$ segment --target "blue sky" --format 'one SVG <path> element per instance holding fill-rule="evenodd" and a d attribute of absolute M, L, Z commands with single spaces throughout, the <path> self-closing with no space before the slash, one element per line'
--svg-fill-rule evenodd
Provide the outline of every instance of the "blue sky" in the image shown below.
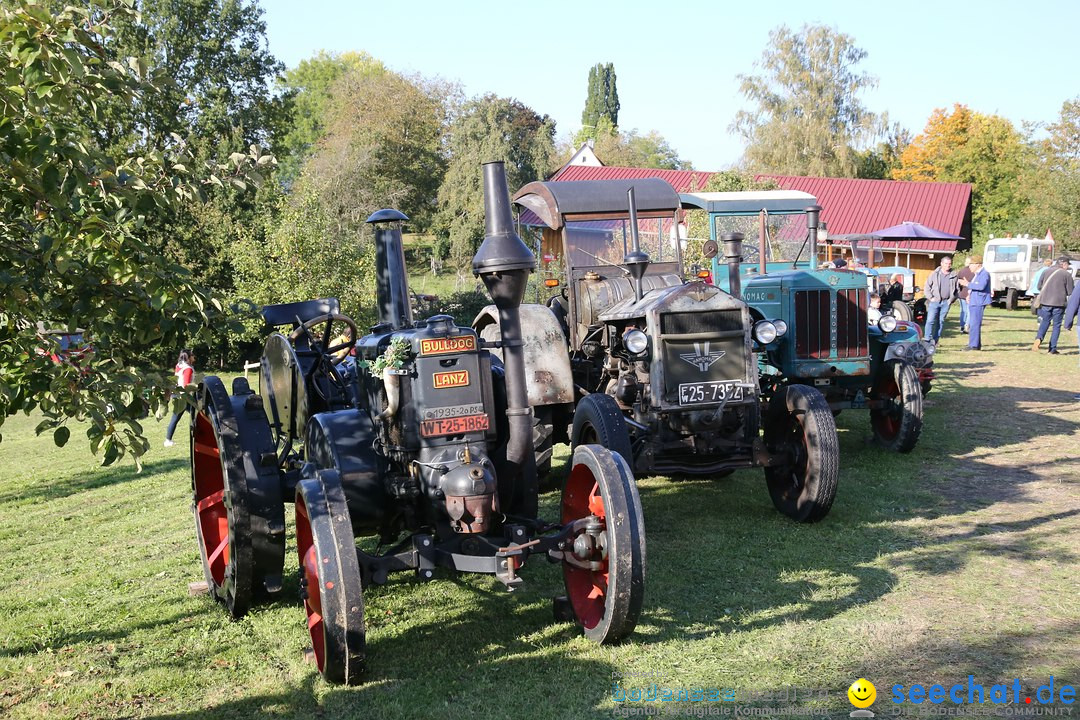
<path fill-rule="evenodd" d="M 614 62 L 618 80 L 621 128 L 660 132 L 696 169 L 717 170 L 733 166 L 742 154 L 742 140 L 728 129 L 736 111 L 750 106 L 738 91 L 737 75 L 755 73 L 771 29 L 782 23 L 797 29 L 805 23 L 825 23 L 851 36 L 869 54 L 860 67 L 878 78 L 879 86 L 862 97 L 870 111 L 884 112 L 914 133 L 920 132 L 933 109 L 962 102 L 978 112 L 999 114 L 1015 122 L 1053 122 L 1065 100 L 1080 96 L 1080 1 L 954 2 L 755 1 L 599 2 L 555 0 L 504 2 L 355 1 L 335 0 L 259 0 L 265 12 L 270 50 L 290 68 L 319 51 L 366 50 L 394 70 L 459 81 L 468 96 L 490 92 L 514 98 L 555 119 L 560 137 L 579 130 L 589 67 L 598 62 Z"/>

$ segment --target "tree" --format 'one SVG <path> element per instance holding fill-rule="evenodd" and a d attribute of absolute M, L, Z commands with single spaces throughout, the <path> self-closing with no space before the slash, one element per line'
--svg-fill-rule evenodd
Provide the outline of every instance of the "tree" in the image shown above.
<path fill-rule="evenodd" d="M 591 68 L 588 75 L 588 85 L 587 96 L 582 116 L 582 140 L 597 137 L 597 129 L 602 119 L 606 121 L 614 128 L 618 128 L 618 115 L 620 108 L 613 63 L 598 63 Z"/>
<path fill-rule="evenodd" d="M 554 122 L 546 115 L 542 116 L 518 101 L 489 94 L 466 103 L 451 127 L 449 144 L 451 159 L 446 175 L 437 195 L 439 208 L 433 230 L 449 240 L 450 255 L 456 264 L 463 265 L 471 258 L 483 237 L 484 223 L 481 166 L 485 161 L 502 160 L 506 163 L 507 182 L 512 191 L 528 182 L 542 178 L 551 166 L 554 155 Z"/>
<path fill-rule="evenodd" d="M 112 32 L 101 40 L 104 59 L 126 65 L 129 57 L 139 58 L 130 68 L 141 77 L 156 77 L 154 91 L 140 95 L 132 102 L 120 96 L 98 98 L 98 114 L 84 118 L 85 133 L 115 161 L 168 147 L 174 135 L 180 136 L 197 166 L 253 144 L 279 152 L 286 126 L 290 95 L 273 91 L 273 80 L 284 68 L 268 51 L 263 13 L 256 0 L 124 0 L 136 12 L 112 17 Z M 183 201 L 166 218 L 138 230 L 157 251 L 191 270 L 195 281 L 223 297 L 233 294 L 234 272 L 223 250 L 238 241 L 240 228 L 263 227 L 256 217 L 276 206 L 275 183 L 265 183 L 257 193 L 238 193 L 208 189 L 209 206 L 200 201 Z M 224 361 L 233 351 L 225 326 L 219 326 L 211 343 L 214 353 L 200 351 L 200 358 Z M 69 0 L 46 0 L 57 13 Z M 260 167 L 258 173 L 275 173 L 276 164 Z M 100 0 L 91 0 L 90 7 L 100 7 Z"/>
<path fill-rule="evenodd" d="M 320 101 L 322 134 L 288 193 L 264 219 L 263 227 L 255 227 L 231 247 L 229 259 L 236 269 L 238 295 L 262 304 L 330 296 L 342 299 L 343 309 L 361 322 L 372 317 L 374 289 L 372 234 L 365 221 L 373 211 L 391 206 L 403 211 L 416 225 L 429 215 L 446 166 L 443 154 L 446 119 L 453 104 L 455 88 L 372 68 L 367 62 L 348 68 Z M 254 337 L 255 325 L 250 325 L 248 337 Z"/>
<path fill-rule="evenodd" d="M 434 211 L 436 195 L 446 170 L 445 141 L 450 116 L 456 104 L 458 91 L 456 86 L 418 77 L 409 78 L 393 72 L 372 72 L 362 66 L 348 70 L 332 88 L 326 130 L 317 150 L 304 167 L 300 181 L 316 192 L 327 211 L 337 213 L 344 240 L 363 222 L 369 212 L 384 207 L 395 207 L 409 216 L 414 227 L 426 227 Z"/>
<path fill-rule="evenodd" d="M 894 171 L 900 168 L 901 163 L 900 159 L 903 152 L 911 142 L 912 137 L 910 132 L 895 123 L 887 131 L 885 139 L 881 140 L 875 147 L 856 152 L 856 177 L 864 179 L 891 179 Z"/>
<path fill-rule="evenodd" d="M 174 132 L 187 140 L 196 156 L 211 157 L 236 141 L 274 149 L 285 106 L 282 99 L 271 94 L 271 82 L 284 68 L 266 48 L 266 28 L 259 5 L 251 0 L 133 0 L 129 2 L 139 12 L 114 18 L 113 32 L 102 43 L 109 60 L 124 62 L 127 57 L 139 57 L 138 72 L 158 72 L 163 79 L 154 92 L 141 97 L 132 105 L 116 99 L 102 99 L 104 117 L 88 126 L 103 147 L 117 158 L 147 148 L 163 147 Z M 53 0 L 54 9 L 61 9 L 65 0 Z"/>
<path fill-rule="evenodd" d="M 1080 96 L 1063 103 L 1057 122 L 1047 125 L 1045 139 L 1032 143 L 1033 158 L 1026 172 L 1022 174 L 1018 183 L 1028 205 L 1018 224 L 1018 231 L 1041 235 L 1049 228 L 1064 247 L 1074 252 L 1080 250 Z"/>
<path fill-rule="evenodd" d="M 358 234 L 354 237 L 343 237 L 336 217 L 327 211 L 318 189 L 301 183 L 289 198 L 281 198 L 282 210 L 273 216 L 275 226 L 262 233 L 252 233 L 233 246 L 230 257 L 237 274 L 237 288 L 240 295 L 258 305 L 308 300 L 318 297 L 333 297 L 341 299 L 343 312 L 356 320 L 363 327 L 373 323 L 375 302 L 374 271 L 374 250 L 372 242 L 361 242 L 360 231 L 369 237 L 372 233 L 358 224 L 352 225 Z M 253 318 L 247 323 L 250 337 L 259 337 L 262 331 L 262 323 Z"/>
<path fill-rule="evenodd" d="M 315 57 L 301 61 L 297 67 L 286 71 L 279 85 L 292 96 L 288 125 L 282 141 L 281 162 L 277 180 L 288 188 L 299 174 L 304 163 L 315 151 L 331 120 L 330 113 L 333 86 L 348 72 L 372 75 L 386 73 L 386 68 L 381 62 L 362 52 L 331 53 L 319 52 Z"/>
<path fill-rule="evenodd" d="M 992 233 L 1015 232 L 1014 224 L 1024 212 L 1027 203 L 1018 181 L 1028 162 L 1022 136 L 1009 121 L 1001 117 L 974 112 L 964 105 L 956 104 L 951 113 L 939 108 L 933 112 L 924 130 L 901 154 L 899 168 L 893 171 L 893 179 L 904 180 L 972 183 L 972 210 L 973 232 L 977 237 L 985 237 Z"/>
<path fill-rule="evenodd" d="M 596 129 L 594 152 L 606 165 L 662 169 L 691 169 L 690 163 L 679 158 L 678 153 L 663 136 L 654 130 L 642 136 L 636 129 L 623 133 L 609 123 L 605 118 L 601 118 Z"/>
<path fill-rule="evenodd" d="M 162 410 L 175 381 L 170 373 L 144 369 L 148 347 L 174 347 L 207 337 L 212 323 L 224 323 L 222 303 L 191 279 L 189 271 L 163 257 L 145 238 L 145 229 L 158 225 L 181 205 L 202 196 L 205 184 L 247 186 L 246 170 L 272 164 L 273 158 L 254 148 L 249 155 L 234 153 L 229 162 L 199 179 L 200 166 L 180 138 L 173 136 L 167 145 L 117 162 L 86 133 L 86 126 L 103 115 L 110 101 L 139 103 L 156 93 L 158 77 L 144 72 L 139 62 L 115 63 L 107 50 L 115 20 L 131 21 L 130 2 L 69 9 L 56 13 L 26 0 L 0 8 L 0 238 L 0 275 L 5 291 L 0 297 L 0 422 L 12 413 L 39 410 L 44 418 L 37 431 L 52 430 L 59 446 L 70 437 L 69 418 L 86 422 L 91 447 L 108 464 L 129 452 L 137 459 L 149 447 L 138 419 L 148 412 Z M 79 362 L 52 361 L 53 343 L 39 331 L 38 322 L 46 329 L 84 328 L 93 350 Z"/>
<path fill-rule="evenodd" d="M 756 107 L 738 112 L 732 126 L 748 143 L 743 160 L 752 171 L 786 174 L 845 177 L 854 176 L 857 165 L 855 151 L 882 129 L 882 119 L 866 109 L 857 97 L 861 92 L 876 86 L 876 79 L 856 68 L 867 53 L 855 46 L 853 38 L 824 26 L 805 25 L 798 34 L 783 26 L 773 30 L 759 66 L 764 72 L 760 75 L 740 75 L 741 91 Z"/>

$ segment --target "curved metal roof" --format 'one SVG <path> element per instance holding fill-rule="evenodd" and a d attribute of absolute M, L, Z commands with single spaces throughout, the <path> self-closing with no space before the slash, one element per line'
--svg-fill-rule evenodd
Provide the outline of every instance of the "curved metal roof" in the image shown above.
<path fill-rule="evenodd" d="M 575 221 L 617 219 L 629 216 L 628 190 L 634 187 L 636 211 L 640 218 L 671 216 L 680 206 L 680 200 L 674 189 L 668 182 L 655 178 L 583 181 L 536 181 L 523 186 L 513 197 L 514 203 L 533 212 L 550 228 L 559 229 L 567 222 Z"/>
<path fill-rule="evenodd" d="M 771 213 L 802 213 L 809 206 L 817 204 L 817 198 L 806 192 L 787 190 L 760 190 L 752 191 L 681 193 L 680 197 L 684 208 L 696 208 L 703 209 L 711 213 L 732 213 L 743 214 L 765 210 Z"/>

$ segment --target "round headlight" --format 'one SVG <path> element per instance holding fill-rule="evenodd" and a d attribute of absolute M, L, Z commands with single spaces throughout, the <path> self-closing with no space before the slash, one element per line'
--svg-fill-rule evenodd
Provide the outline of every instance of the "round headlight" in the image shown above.
<path fill-rule="evenodd" d="M 923 346 L 926 351 L 928 355 L 933 355 L 936 351 L 936 346 L 932 343 L 927 342 L 923 341 Z"/>
<path fill-rule="evenodd" d="M 781 337 L 785 335 L 788 330 L 788 326 L 786 322 L 780 319 L 772 320 L 774 326 L 776 330 L 777 337 Z"/>
<path fill-rule="evenodd" d="M 753 328 L 753 334 L 755 339 L 762 345 L 766 345 L 774 341 L 778 336 L 777 328 L 772 321 L 763 320 L 756 323 Z"/>
<path fill-rule="evenodd" d="M 884 332 L 891 332 L 897 328 L 897 319 L 891 315 L 884 315 L 879 319 L 878 324 L 879 328 Z"/>
<path fill-rule="evenodd" d="M 648 347 L 648 336 L 642 331 L 638 329 L 631 329 L 624 334 L 623 339 L 624 346 L 631 355 L 639 355 L 645 352 Z"/>
<path fill-rule="evenodd" d="M 908 346 L 904 343 L 898 343 L 893 346 L 895 355 L 901 357 L 905 356 L 908 352 Z"/>

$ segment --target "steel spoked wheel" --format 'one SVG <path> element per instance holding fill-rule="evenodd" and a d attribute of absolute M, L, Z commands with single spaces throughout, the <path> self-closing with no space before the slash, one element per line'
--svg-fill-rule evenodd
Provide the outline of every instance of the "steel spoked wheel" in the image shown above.
<path fill-rule="evenodd" d="M 273 448 L 260 399 L 252 394 L 229 396 L 220 378 L 211 376 L 205 379 L 200 388 L 191 428 L 192 506 L 201 561 L 210 594 L 236 618 L 243 616 L 255 602 L 271 597 L 280 590 L 284 553 L 284 515 L 276 466 L 265 466 L 260 463 L 261 452 Z"/>
<path fill-rule="evenodd" d="M 883 368 L 874 389 L 875 399 L 883 403 L 882 407 L 873 408 L 870 412 L 871 426 L 876 442 L 886 449 L 902 453 L 910 452 L 915 446 L 921 433 L 923 409 L 923 390 L 916 371 L 905 362 L 892 362 L 889 367 Z"/>
<path fill-rule="evenodd" d="M 563 561 L 564 584 L 574 617 L 588 638 L 599 643 L 615 642 L 631 633 L 636 626 L 643 604 L 646 550 L 643 518 L 639 496 L 628 465 L 621 457 L 598 445 L 579 445 L 574 452 L 571 471 L 564 487 L 561 504 L 563 524 L 575 523 L 576 527 Z"/>
<path fill-rule="evenodd" d="M 319 671 L 328 682 L 339 684 L 353 684 L 359 681 L 363 668 L 365 649 L 364 611 L 361 578 L 349 513 L 338 473 L 331 470 L 321 470 L 315 477 L 302 480 L 298 484 L 295 504 L 297 545 L 300 566 L 301 590 L 312 648 Z"/>
<path fill-rule="evenodd" d="M 808 386 L 794 385 L 781 389 L 770 401 L 767 412 L 764 440 L 776 463 L 765 468 L 766 480 L 774 506 L 782 513 L 800 522 L 814 522 L 827 516 L 835 498 L 839 471 L 839 448 L 835 422 L 828 403 L 820 392 Z"/>

